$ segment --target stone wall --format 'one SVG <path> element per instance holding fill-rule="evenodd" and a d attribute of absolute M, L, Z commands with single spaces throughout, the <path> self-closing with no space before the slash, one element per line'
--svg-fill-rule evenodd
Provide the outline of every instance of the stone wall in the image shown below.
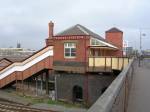
<path fill-rule="evenodd" d="M 114 75 L 110 74 L 105 74 L 107 75 L 101 74 L 69 74 L 62 73 L 58 75 L 57 76 L 57 98 L 58 100 L 62 100 L 70 102 L 74 101 L 73 100 L 73 87 L 77 85 L 78 86 L 82 87 L 83 91 L 83 100 L 86 104 L 91 105 L 97 100 L 102 93 L 103 89 L 107 87 L 108 87 L 115 77 Z"/>

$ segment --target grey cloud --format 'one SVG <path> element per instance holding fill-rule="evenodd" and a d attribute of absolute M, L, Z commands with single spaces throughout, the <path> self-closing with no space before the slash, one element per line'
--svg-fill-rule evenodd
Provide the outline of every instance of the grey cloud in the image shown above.
<path fill-rule="evenodd" d="M 44 46 L 45 39 L 48 33 L 48 22 L 52 19 L 55 23 L 55 33 L 65 29 L 66 28 L 78 23 L 82 24 L 96 32 L 104 37 L 104 32 L 112 26 L 116 26 L 120 28 L 124 31 L 124 36 L 125 40 L 131 41 L 131 45 L 135 47 L 135 46 L 139 46 L 139 27 L 149 27 L 150 25 L 149 21 L 150 19 L 149 13 L 150 5 L 148 0 L 136 1 L 138 0 L 104 0 L 106 1 L 98 0 L 54 0 L 56 1 L 48 0 L 3 0 L 0 4 L 0 47 L 4 47 L 15 46 L 17 42 L 21 42 L 22 46 L 28 48 L 39 49 Z M 148 44 L 149 40 L 148 38 L 146 42 L 143 39 L 143 48 L 147 49 L 149 46 Z M 147 30 L 142 31 L 147 33 L 147 37 L 150 35 Z"/>

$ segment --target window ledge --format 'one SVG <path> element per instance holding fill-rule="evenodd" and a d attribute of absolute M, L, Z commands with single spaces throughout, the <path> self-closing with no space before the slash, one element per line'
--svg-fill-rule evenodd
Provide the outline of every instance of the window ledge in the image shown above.
<path fill-rule="evenodd" d="M 63 57 L 66 59 L 75 59 L 77 57 Z"/>

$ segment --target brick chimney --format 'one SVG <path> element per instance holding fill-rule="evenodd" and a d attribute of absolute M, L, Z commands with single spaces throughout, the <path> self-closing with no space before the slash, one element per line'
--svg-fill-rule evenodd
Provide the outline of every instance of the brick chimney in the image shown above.
<path fill-rule="evenodd" d="M 123 56 L 123 32 L 120 30 L 114 27 L 115 28 L 112 28 L 105 32 L 106 34 L 106 38 L 107 42 L 108 42 L 116 46 L 116 48 L 117 46 L 119 50 L 117 51 L 115 55 L 118 56 Z"/>
<path fill-rule="evenodd" d="M 53 39 L 54 33 L 53 35 L 54 28 L 54 24 L 51 20 L 48 24 L 48 38 L 46 40 L 46 46 L 53 46 Z"/>
<path fill-rule="evenodd" d="M 49 34 L 48 38 L 52 38 L 53 36 L 53 34 L 54 24 L 51 20 L 49 24 L 48 23 L 49 29 Z"/>

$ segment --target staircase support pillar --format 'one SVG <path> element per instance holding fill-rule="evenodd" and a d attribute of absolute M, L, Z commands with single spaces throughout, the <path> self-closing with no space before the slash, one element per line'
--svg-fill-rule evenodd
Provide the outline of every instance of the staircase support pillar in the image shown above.
<path fill-rule="evenodd" d="M 46 82 L 46 95 L 49 95 L 49 87 L 48 82 L 49 84 L 49 73 L 47 69 L 46 74 L 46 80 L 45 78 Z"/>

